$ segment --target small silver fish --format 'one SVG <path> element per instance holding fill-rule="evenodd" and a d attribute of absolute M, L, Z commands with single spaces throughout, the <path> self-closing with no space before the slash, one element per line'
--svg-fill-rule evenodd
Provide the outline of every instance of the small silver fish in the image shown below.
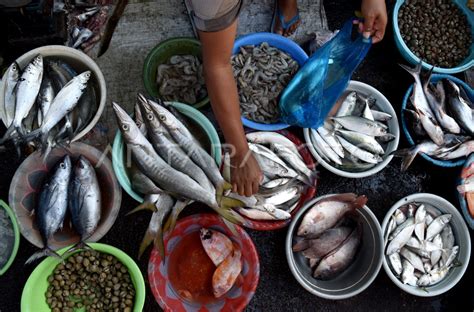
<path fill-rule="evenodd" d="M 316 130 L 312 129 L 310 129 L 311 140 L 313 144 L 316 148 L 318 152 L 322 157 L 331 161 L 339 165 L 342 165 L 341 159 L 337 153 L 332 149 Z"/>
<path fill-rule="evenodd" d="M 9 67 L 5 74 L 5 78 L 4 101 L 4 106 L 0 108 L 0 118 L 4 123 L 7 128 L 10 126 L 13 121 L 15 114 L 15 88 L 17 84 L 20 75 L 20 71 L 19 66 L 15 61 Z"/>
<path fill-rule="evenodd" d="M 399 225 L 406 221 L 407 217 L 406 216 L 400 209 L 396 209 L 393 215 L 394 216 L 392 216 L 396 223 L 396 225 Z"/>
<path fill-rule="evenodd" d="M 417 284 L 418 279 L 416 278 L 414 274 L 414 270 L 415 270 L 413 266 L 408 260 L 404 259 L 402 261 L 402 266 L 403 270 L 402 274 L 401 279 L 404 284 L 407 284 L 412 286 L 416 286 Z"/>
<path fill-rule="evenodd" d="M 435 248 L 438 248 L 438 250 L 434 250 L 432 251 L 430 256 L 431 264 L 434 265 L 439 262 L 440 259 L 442 255 L 443 242 L 440 234 L 437 234 L 433 239 L 433 244 Z"/>
<path fill-rule="evenodd" d="M 357 99 L 356 94 L 358 94 L 354 91 L 351 91 L 346 97 L 338 110 L 336 114 L 336 117 L 343 116 L 351 115 L 354 110 L 356 106 L 356 101 Z"/>
<path fill-rule="evenodd" d="M 431 286 L 438 283 L 439 282 L 446 277 L 446 276 L 450 269 L 450 267 L 443 267 L 441 268 L 434 269 L 429 273 L 422 276 L 421 276 L 417 283 L 417 286 L 422 287 Z"/>
<path fill-rule="evenodd" d="M 341 125 L 346 129 L 362 133 L 364 134 L 378 137 L 379 136 L 383 136 L 387 134 L 387 128 L 378 122 L 361 117 L 353 116 L 343 116 L 339 117 L 332 117 L 331 119 L 335 121 Z"/>
<path fill-rule="evenodd" d="M 431 239 L 443 230 L 443 229 L 450 221 L 452 217 L 452 215 L 450 214 L 445 214 L 436 218 L 429 226 L 426 231 L 426 240 L 430 240 Z"/>
<path fill-rule="evenodd" d="M 401 248 L 400 251 L 400 255 L 402 256 L 412 264 L 414 268 L 424 273 L 425 273 L 425 271 L 423 263 L 421 259 L 418 255 L 413 252 L 412 252 L 406 248 Z"/>
<path fill-rule="evenodd" d="M 396 235 L 390 242 L 387 248 L 386 255 L 390 255 L 396 252 L 399 252 L 408 241 L 413 233 L 415 228 L 415 224 L 413 224 L 407 226 Z"/>
<path fill-rule="evenodd" d="M 352 144 L 343 138 L 339 136 L 337 136 L 338 139 L 341 144 L 345 150 L 346 150 L 352 155 L 363 161 L 368 162 L 366 163 L 376 164 L 384 160 L 379 156 L 379 155 L 368 152 Z"/>
<path fill-rule="evenodd" d="M 402 265 L 402 261 L 399 253 L 394 253 L 389 256 L 389 263 L 396 276 L 400 276 L 401 275 L 403 270 Z"/>
<path fill-rule="evenodd" d="M 426 211 L 423 204 L 417 208 L 415 215 L 415 224 L 416 222 L 415 230 L 415 234 L 420 241 L 424 241 L 425 231 L 425 225 L 426 227 L 425 221 L 426 215 Z"/>

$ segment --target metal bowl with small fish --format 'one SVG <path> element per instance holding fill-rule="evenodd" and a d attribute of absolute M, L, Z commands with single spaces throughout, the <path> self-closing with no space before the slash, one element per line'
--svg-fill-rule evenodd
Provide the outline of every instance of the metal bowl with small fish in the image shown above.
<path fill-rule="evenodd" d="M 434 271 L 437 269 L 433 266 L 431 271 L 423 273 L 417 270 L 409 275 L 417 278 L 416 283 L 412 282 L 406 277 L 407 284 L 403 283 L 392 269 L 389 258 L 384 249 L 383 266 L 386 273 L 396 286 L 410 294 L 421 297 L 430 297 L 440 295 L 446 292 L 456 285 L 463 276 L 469 264 L 471 252 L 471 244 L 469 231 L 462 216 L 456 207 L 443 198 L 433 194 L 425 193 L 416 193 L 401 199 L 390 208 L 386 215 L 382 224 L 382 230 L 385 236 L 388 240 L 390 234 L 388 229 L 392 219 L 398 208 L 403 214 L 403 206 L 410 204 L 418 204 L 418 210 L 422 203 L 426 212 L 422 216 L 424 220 L 418 223 L 414 222 L 412 226 L 419 224 L 428 223 L 425 234 L 426 241 L 430 240 L 435 243 L 434 239 L 428 238 L 429 233 L 436 233 L 429 229 L 431 224 L 444 215 L 450 215 L 448 222 L 443 221 L 441 231 L 448 225 L 450 230 L 447 234 L 451 236 L 452 246 L 458 246 L 455 256 L 451 261 L 452 266 L 448 267 L 448 271 L 441 275 Z M 398 238 L 394 237 L 387 246 L 387 252 L 390 252 L 391 243 Z M 409 272 L 407 263 L 406 273 L 402 270 L 401 278 L 408 275 Z M 411 255 L 409 251 L 401 255 L 404 259 Z M 397 245 L 402 252 L 406 244 L 402 245 Z M 422 262 L 423 270 L 427 270 L 426 264 Z M 443 244 L 443 248 L 449 248 L 444 245 L 442 237 L 440 243 Z M 409 283 L 423 286 L 410 286 Z M 409 245 L 410 250 L 417 251 Z M 415 274 L 420 272 L 419 279 Z M 440 271 L 443 271 L 442 265 L 440 265 Z M 418 218 L 417 214 L 412 218 Z M 399 251 L 392 253 L 397 255 Z M 399 265 L 393 265 L 394 269 Z M 438 275 L 442 278 L 436 279 Z M 405 216 L 408 222 L 409 217 Z M 408 208 L 406 213 L 410 213 Z M 418 236 L 415 229 L 414 233 Z M 409 263 L 415 262 L 408 260 Z M 411 266 L 412 269 L 416 263 Z M 420 282 L 423 277 L 423 283 Z M 403 226 L 404 222 L 399 225 Z M 429 218 L 429 222 L 425 222 Z M 431 245 L 425 243 L 426 246 Z M 394 216 L 393 221 L 396 221 Z"/>
<path fill-rule="evenodd" d="M 318 202 L 336 194 L 331 194 L 318 197 L 305 204 L 294 218 L 288 230 L 286 238 L 285 249 L 288 264 L 293 275 L 300 285 L 312 294 L 326 299 L 337 300 L 346 299 L 354 296 L 362 292 L 374 281 L 382 266 L 383 248 L 383 240 L 381 227 L 377 219 L 371 210 L 365 205 L 356 210 L 356 215 L 362 225 L 362 233 L 360 247 L 354 258 L 349 266 L 332 279 L 326 280 L 317 279 L 313 277 L 313 271 L 308 263 L 308 259 L 303 256 L 302 253 L 293 251 L 293 245 L 298 241 L 297 232 L 300 225 L 306 213 Z"/>
<path fill-rule="evenodd" d="M 46 295 L 49 285 L 48 278 L 53 272 L 58 264 L 60 264 L 60 260 L 53 257 L 49 257 L 41 262 L 33 271 L 30 275 L 23 289 L 21 300 L 21 311 L 29 312 L 38 311 L 51 311 L 46 299 Z M 111 255 L 123 264 L 127 268 L 130 275 L 131 281 L 135 289 L 135 294 L 133 311 L 138 312 L 143 310 L 146 293 L 144 278 L 139 268 L 134 260 L 123 251 L 115 247 L 100 243 L 89 243 L 91 248 L 102 253 Z M 62 256 L 70 247 L 66 247 L 57 252 Z M 80 308 L 76 311 L 82 311 Z"/>
<path fill-rule="evenodd" d="M 8 205 L 2 200 L 0 200 L 0 276 L 6 272 L 13 262 L 17 253 L 19 246 L 20 238 L 20 234 L 18 225 L 17 220 L 14 213 Z"/>
<path fill-rule="evenodd" d="M 383 94 L 373 87 L 362 82 L 351 80 L 345 92 L 336 103 L 334 107 L 341 107 L 340 105 L 352 91 L 368 99 L 373 98 L 375 102 L 372 107 L 379 113 L 391 115 L 390 119 L 386 121 L 387 133 L 391 135 L 392 139 L 387 142 L 379 141 L 380 145 L 384 153 L 380 157 L 376 164 L 371 164 L 357 160 L 355 163 L 355 156 L 351 156 L 344 148 L 343 152 L 349 159 L 342 159 L 344 162 L 339 165 L 330 159 L 326 160 L 322 153 L 321 148 L 315 142 L 313 138 L 313 134 L 316 130 L 308 128 L 303 129 L 305 140 L 309 149 L 312 154 L 323 167 L 337 175 L 350 178 L 361 178 L 373 175 L 384 169 L 389 164 L 393 157 L 391 153 L 397 149 L 399 141 L 400 133 L 397 116 L 391 104 Z M 363 145 L 361 149 L 366 149 Z M 320 129 L 316 131 L 319 133 Z"/>
<path fill-rule="evenodd" d="M 252 298 L 258 285 L 260 270 L 259 257 L 253 241 L 243 228 L 236 226 L 237 235 L 234 235 L 224 223 L 221 218 L 214 214 L 196 214 L 182 219 L 178 221 L 172 233 L 167 233 L 165 237 L 165 253 L 168 261 L 164 261 L 155 247 L 151 254 L 148 266 L 148 278 L 152 292 L 156 300 L 164 311 L 243 311 Z M 199 237 L 199 232 L 203 227 L 225 234 L 241 251 L 241 259 L 242 263 L 241 276 L 227 293 L 218 298 L 209 295 L 205 296 L 201 294 L 193 298 L 191 292 L 187 292 L 191 297 L 183 298 L 184 293 L 175 287 L 180 287 L 178 279 L 194 279 L 198 275 L 203 275 L 192 271 L 190 267 L 182 268 L 179 272 L 189 271 L 190 276 L 179 276 L 175 274 L 171 277 L 173 267 L 180 269 L 180 262 L 198 268 L 202 271 L 206 270 L 199 260 L 198 254 L 204 251 L 198 252 L 197 248 L 203 249 Z M 192 284 L 192 286 L 205 284 L 212 288 L 212 281 L 207 284 L 201 280 Z M 171 260 L 178 260 L 180 255 L 188 258 L 185 262 Z M 189 251 L 189 255 L 180 254 L 180 250 L 184 252 Z M 190 245 L 185 245 L 186 249 L 180 248 L 187 243 L 194 243 Z M 200 289 L 199 293 L 209 292 Z M 197 235 L 197 242 L 192 241 Z"/>
<path fill-rule="evenodd" d="M 213 157 L 218 165 L 220 166 L 222 154 L 220 141 L 216 130 L 212 124 L 206 116 L 196 109 L 186 104 L 175 102 L 167 102 L 189 119 L 193 128 L 191 130 L 196 137 Z M 121 133 L 118 130 L 114 139 L 112 153 L 112 162 L 115 173 L 120 184 L 128 194 L 138 202 L 143 202 L 143 196 L 135 191 L 133 190 L 128 170 L 127 170 L 130 166 L 131 159 L 127 159 L 125 152 L 124 143 Z"/>
<path fill-rule="evenodd" d="M 269 47 L 277 49 L 287 54 L 301 67 L 305 63 L 308 58 L 308 56 L 300 46 L 290 39 L 271 33 L 253 33 L 240 37 L 235 41 L 232 53 L 235 55 L 239 53 L 243 47 L 252 45 L 257 46 L 263 43 L 267 43 Z M 256 122 L 242 116 L 241 118 L 244 125 L 245 126 L 256 130 L 271 131 L 281 130 L 290 126 L 281 122 L 271 123 L 264 123 Z"/>
<path fill-rule="evenodd" d="M 413 85 L 411 85 L 406 92 L 402 103 L 401 110 L 401 122 L 403 131 L 410 145 L 413 146 L 415 145 L 415 139 L 416 139 L 407 119 L 409 115 L 406 112 L 409 100 L 413 92 Z M 437 82 L 442 79 L 447 79 L 452 81 L 464 89 L 464 90 L 471 101 L 474 101 L 474 90 L 461 80 L 453 76 L 440 74 L 433 74 L 430 81 L 433 82 Z M 451 160 L 445 160 L 437 159 L 433 157 L 429 156 L 424 153 L 421 153 L 421 157 L 422 157 L 433 164 L 437 166 L 444 167 L 457 167 L 461 166 L 465 163 L 466 159 L 465 157 L 457 159 Z"/>
<path fill-rule="evenodd" d="M 143 74 L 143 80 L 146 90 L 150 96 L 158 98 L 164 98 L 160 93 L 157 81 L 158 71 L 159 66 L 168 62 L 171 57 L 178 55 L 189 55 L 202 59 L 201 43 L 197 40 L 193 38 L 186 38 L 172 38 L 161 42 L 151 50 L 144 61 Z M 198 109 L 205 106 L 209 103 L 209 98 L 206 94 L 204 97 L 196 99 L 196 103 L 186 103 Z"/>
<path fill-rule="evenodd" d="M 474 154 L 471 154 L 465 163 L 461 171 L 461 174 L 458 180 L 457 186 L 457 193 L 462 212 L 467 223 L 471 229 L 474 229 L 474 192 L 470 190 L 473 188 L 471 186 L 469 190 L 466 189 L 461 192 L 461 185 L 472 184 L 471 182 L 474 178 Z"/>
<path fill-rule="evenodd" d="M 421 60 L 408 46 L 404 40 L 401 33 L 399 17 L 400 8 L 409 1 L 406 0 L 397 0 L 394 7 L 392 19 L 394 37 L 397 48 L 405 59 L 412 64 L 418 64 Z M 471 42 L 470 51 L 468 56 L 456 66 L 450 68 L 437 66 L 433 68 L 434 72 L 439 73 L 450 74 L 462 72 L 468 69 L 474 65 L 474 42 Z M 471 30 L 471 37 L 474 37 L 474 18 L 471 10 L 468 6 L 468 1 L 462 0 L 451 0 L 451 2 L 460 8 L 463 14 L 465 14 Z M 433 65 L 423 61 L 422 66 L 426 69 L 431 69 Z M 441 38 L 436 38 L 436 44 L 430 47 L 438 47 L 441 43 Z M 417 33 L 418 40 L 414 38 L 418 45 L 423 38 Z M 454 33 L 451 33 L 454 43 L 458 36 Z M 430 24 L 433 25 L 433 30 L 440 28 L 435 24 Z M 451 29 L 457 31 L 456 26 L 454 26 L 455 29 Z M 426 1 L 427 5 L 431 1 Z M 449 26 L 453 28 L 453 23 Z M 422 12 L 419 14 L 424 17 Z M 411 32 L 410 27 L 407 31 Z M 423 29 L 427 27 L 419 27 Z M 423 1 L 418 2 L 423 4 Z M 424 36 L 426 34 L 420 34 Z"/>
<path fill-rule="evenodd" d="M 63 61 L 68 64 L 72 69 L 78 73 L 82 73 L 89 70 L 91 73 L 88 83 L 92 88 L 95 94 L 95 106 L 94 111 L 84 111 L 87 115 L 88 122 L 81 126 L 76 127 L 79 129 L 73 129 L 75 133 L 71 142 L 75 142 L 85 136 L 97 123 L 105 107 L 107 91 L 106 86 L 105 79 L 102 72 L 95 61 L 91 59 L 88 55 L 78 50 L 69 47 L 56 45 L 50 45 L 34 49 L 20 56 L 16 61 L 20 68 L 24 68 L 29 62 L 39 54 L 46 59 Z M 2 79 L 0 86 L 0 107 L 4 105 L 4 92 L 6 83 L 6 79 Z M 73 120 L 73 125 L 77 124 L 77 120 Z M 89 102 L 87 107 L 92 107 Z"/>
<path fill-rule="evenodd" d="M 41 249 L 44 245 L 36 222 L 37 216 L 33 212 L 38 204 L 39 196 L 42 186 L 60 159 L 66 155 L 70 156 L 73 163 L 81 155 L 87 159 L 94 167 L 101 193 L 101 214 L 97 228 L 87 241 L 94 242 L 99 240 L 107 233 L 114 223 L 120 209 L 122 197 L 122 191 L 113 171 L 111 163 L 106 154 L 87 144 L 75 142 L 66 149 L 53 149 L 45 161 L 38 150 L 25 159 L 15 173 L 10 186 L 9 197 L 10 204 L 18 219 L 21 234 L 31 243 Z M 70 225 L 68 212 L 62 229 L 56 232 L 49 240 L 49 244 L 52 249 L 58 249 L 79 242 L 81 237 Z"/>

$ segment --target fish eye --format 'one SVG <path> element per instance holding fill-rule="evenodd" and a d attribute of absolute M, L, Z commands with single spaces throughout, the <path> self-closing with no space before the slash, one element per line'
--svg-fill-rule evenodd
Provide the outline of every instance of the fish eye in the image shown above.
<path fill-rule="evenodd" d="M 153 120 L 154 117 L 153 114 L 147 114 L 147 119 L 149 120 Z"/>
<path fill-rule="evenodd" d="M 161 121 L 166 121 L 166 116 L 162 114 L 159 116 L 159 117 Z"/>
<path fill-rule="evenodd" d="M 67 166 L 63 163 L 60 163 L 60 167 L 61 169 L 65 169 L 66 167 Z"/>
<path fill-rule="evenodd" d="M 128 124 L 124 124 L 123 123 L 122 128 L 124 131 L 128 131 L 129 129 L 129 128 Z"/>

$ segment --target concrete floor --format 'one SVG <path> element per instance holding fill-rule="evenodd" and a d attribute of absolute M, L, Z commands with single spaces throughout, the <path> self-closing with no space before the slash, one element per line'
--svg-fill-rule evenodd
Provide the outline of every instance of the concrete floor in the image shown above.
<path fill-rule="evenodd" d="M 375 281 L 366 291 L 350 299 L 338 301 L 331 301 L 318 298 L 305 291 L 292 276 L 287 264 L 284 249 L 286 230 L 272 232 L 248 231 L 257 247 L 260 258 L 260 281 L 254 297 L 246 311 L 449 311 L 474 311 L 473 269 L 471 264 L 465 275 L 455 287 L 443 295 L 431 298 L 419 298 L 406 294 L 393 284 L 382 269 Z M 161 2 L 136 3 L 132 2 L 119 25 L 110 50 L 97 61 L 106 75 L 109 92 L 108 101 L 115 100 L 129 106 L 133 103 L 136 91 L 142 90 L 141 67 L 144 58 L 150 49 L 169 34 L 191 35 L 191 29 L 180 9 L 166 14 Z M 418 158 L 406 173 L 400 173 L 400 159 L 394 159 L 388 167 L 375 176 L 357 180 L 340 178 L 322 168 L 317 194 L 321 195 L 339 192 L 353 192 L 369 195 L 368 205 L 381 223 L 389 207 L 404 196 L 418 192 L 430 192 L 441 196 L 458 206 L 454 187 L 459 168 L 447 169 L 433 166 Z M 371 49 L 366 59 L 352 78 L 368 83 L 382 92 L 399 113 L 403 96 L 412 79 L 396 65 L 402 61 L 396 50 L 389 29 L 384 41 Z M 134 258 L 138 251 L 138 246 L 150 218 L 145 212 L 128 218 L 124 214 L 137 204 L 124 192 L 122 208 L 115 224 L 101 242 L 119 247 Z M 0 278 L 0 312 L 19 311 L 22 288 L 33 268 L 24 266 L 24 262 L 36 249 L 22 238 L 16 261 L 7 273 Z M 328 0 L 325 4 L 329 28 L 336 29 L 357 9 L 357 4 L 350 1 Z M 0 158 L 0 198 L 7 198 L 9 182 L 21 161 L 3 154 Z M 145 311 L 156 311 L 160 310 L 148 288 Z M 146 278 L 147 256 L 137 262 Z M 157 20 L 170 22 L 162 26 L 153 27 Z M 408 146 L 402 135 L 401 147 Z M 245 32 L 245 28 L 242 22 L 238 31 Z M 115 132 L 110 124 L 109 136 Z M 301 136 L 299 128 L 292 130 Z M 274 1 L 261 1 L 269 5 Z M 268 28 L 269 18 L 267 22 L 261 22 Z M 191 209 L 188 214 L 198 211 Z M 110 112 L 103 117 L 110 117 Z"/>

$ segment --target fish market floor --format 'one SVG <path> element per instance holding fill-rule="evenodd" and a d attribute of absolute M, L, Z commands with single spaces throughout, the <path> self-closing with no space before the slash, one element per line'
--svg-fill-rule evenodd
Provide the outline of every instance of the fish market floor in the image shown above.
<path fill-rule="evenodd" d="M 474 307 L 473 269 L 471 264 L 460 282 L 446 294 L 431 298 L 418 298 L 405 293 L 394 285 L 382 269 L 370 287 L 358 296 L 346 300 L 330 301 L 313 296 L 299 285 L 289 270 L 284 250 L 286 229 L 272 232 L 259 232 L 248 230 L 256 245 L 260 259 L 260 281 L 255 295 L 248 306 L 246 311 L 428 311 L 472 311 Z M 170 10 L 157 10 L 158 5 L 172 6 L 175 1 L 132 1 L 119 25 L 109 51 L 97 61 L 106 75 L 108 91 L 108 106 L 102 119 L 104 131 L 109 133 L 109 141 L 116 130 L 110 104 L 112 100 L 122 103 L 130 110 L 137 91 L 144 91 L 141 77 L 142 63 L 149 50 L 167 35 L 188 36 L 193 33 L 181 10 L 170 16 L 163 13 Z M 417 192 L 433 193 L 442 196 L 458 207 L 454 184 L 460 169 L 441 168 L 432 166 L 419 157 L 406 173 L 400 173 L 400 159 L 395 159 L 383 171 L 372 177 L 361 179 L 348 179 L 339 177 L 321 168 L 317 195 L 346 192 L 365 194 L 369 197 L 368 205 L 381 223 L 389 208 L 402 197 Z M 390 24 L 383 42 L 373 47 L 353 78 L 372 85 L 384 94 L 399 114 L 403 96 L 411 81 L 410 77 L 396 64 L 404 61 L 398 54 L 393 42 Z M 124 192 L 122 207 L 115 224 L 101 242 L 118 247 L 136 259 L 139 244 L 145 232 L 150 216 L 145 212 L 128 217 L 124 216 L 137 203 Z M 24 265 L 25 260 L 37 249 L 22 238 L 16 260 L 6 274 L 0 278 L 0 312 L 19 311 L 23 286 L 34 267 Z M 332 30 L 340 28 L 343 22 L 350 17 L 356 9 L 356 1 L 326 0 L 325 5 L 328 26 Z M 0 198 L 7 200 L 10 181 L 20 162 L 12 152 L 9 156 L 3 152 L 0 156 Z M 266 27 L 244 30 L 245 20 L 240 23 L 240 33 L 268 29 L 273 1 L 266 0 L 260 5 L 268 7 L 260 13 L 252 12 L 258 21 L 253 27 Z M 311 12 L 307 9 L 312 1 L 300 1 L 303 12 L 303 24 L 306 28 L 300 32 L 302 36 L 309 30 L 323 25 L 307 26 L 313 22 Z M 147 283 L 147 294 L 144 311 L 160 311 Z M 146 280 L 148 252 L 138 263 Z M 403 134 L 399 146 L 408 146 Z M 193 207 L 188 214 L 202 209 Z M 293 129 L 301 138 L 303 132 Z M 113 120 L 109 125 L 107 120 Z"/>

